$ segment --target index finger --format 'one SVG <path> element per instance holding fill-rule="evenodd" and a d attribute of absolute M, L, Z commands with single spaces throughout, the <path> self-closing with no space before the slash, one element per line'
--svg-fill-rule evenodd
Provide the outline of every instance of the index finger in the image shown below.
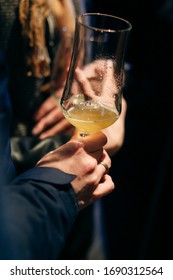
<path fill-rule="evenodd" d="M 57 106 L 53 97 L 54 96 L 51 96 L 47 98 L 41 105 L 38 109 L 34 116 L 34 118 L 37 122 L 38 121 L 43 117 L 49 112 L 56 107 L 57 107 Z"/>

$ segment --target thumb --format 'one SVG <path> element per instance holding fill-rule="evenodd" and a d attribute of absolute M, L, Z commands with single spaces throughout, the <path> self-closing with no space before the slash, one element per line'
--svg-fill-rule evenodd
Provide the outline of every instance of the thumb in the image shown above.
<path fill-rule="evenodd" d="M 84 144 L 84 148 L 87 152 L 92 153 L 102 148 L 107 142 L 107 138 L 104 133 L 100 132 L 95 133 L 87 135 L 87 136 L 82 137 L 76 129 L 70 141 L 78 141 Z"/>

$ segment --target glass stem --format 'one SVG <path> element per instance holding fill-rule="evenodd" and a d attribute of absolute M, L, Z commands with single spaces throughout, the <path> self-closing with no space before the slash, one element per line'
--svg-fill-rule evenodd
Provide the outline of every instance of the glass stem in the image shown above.
<path fill-rule="evenodd" d="M 84 133 L 80 133 L 81 138 L 82 137 L 85 137 L 89 135 L 90 134 Z"/>

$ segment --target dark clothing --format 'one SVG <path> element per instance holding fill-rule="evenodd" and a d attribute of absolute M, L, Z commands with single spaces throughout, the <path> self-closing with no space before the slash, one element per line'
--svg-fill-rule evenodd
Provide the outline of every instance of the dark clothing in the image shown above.
<path fill-rule="evenodd" d="M 9 113 L 10 105 L 6 88 L 7 82 L 7 77 L 3 61 L 3 55 L 0 54 L 0 143 L 0 231 L 0 259 L 58 259 L 65 244 L 65 241 L 73 225 L 78 212 L 78 208 L 74 192 L 70 184 L 74 177 L 52 168 L 33 168 L 15 178 L 15 172 L 13 164 L 10 157 L 9 132 L 9 122 L 10 118 Z"/>
<path fill-rule="evenodd" d="M 0 254 L 0 259 L 58 259 L 63 248 L 67 237 L 73 225 L 78 212 L 78 208 L 76 202 L 74 193 L 70 185 L 68 184 L 74 177 L 53 169 L 47 168 L 36 168 L 26 172 L 14 180 L 10 185 L 2 186 L 0 192 L 1 196 L 0 215 L 1 224 L 0 237 L 0 243 L 1 247 Z"/>
<path fill-rule="evenodd" d="M 2 4 L 0 10 L 0 46 L 8 55 L 8 60 L 10 73 L 10 95 L 12 103 L 13 115 L 11 131 L 11 148 L 13 161 L 18 174 L 32 168 L 39 159 L 48 152 L 56 148 L 68 140 L 66 136 L 60 135 L 55 136 L 42 140 L 38 139 L 38 137 L 30 136 L 31 132 L 30 131 L 33 124 L 32 114 L 49 94 L 46 92 L 40 94 L 40 86 L 44 83 L 48 82 L 49 79 L 38 79 L 33 77 L 29 77 L 25 75 L 22 41 L 22 37 L 20 33 L 21 29 L 18 19 L 18 0 L 0 0 Z M 93 206 L 91 205 L 79 213 L 74 225 L 73 230 L 66 242 L 64 251 L 62 253 L 61 258 L 66 259 L 82 259 L 86 258 L 86 251 L 92 239 L 93 221 L 92 214 L 93 210 Z M 57 44 L 59 37 L 57 30 L 54 35 L 49 31 L 52 31 L 52 24 L 50 27 L 46 20 L 46 43 L 51 60 L 53 61 L 54 54 L 56 47 L 55 40 Z M 76 13 L 78 14 L 86 10 L 85 0 L 73 0 Z M 85 223 L 82 222 L 84 219 Z"/>
<path fill-rule="evenodd" d="M 9 180 L 13 178 L 15 174 L 15 170 L 10 155 L 10 143 L 9 132 L 9 128 L 11 113 L 11 109 L 9 97 L 7 89 L 8 80 L 7 76 L 8 77 L 5 60 L 4 53 L 0 51 L 0 159 L 3 164 L 1 164 L 0 173 L 0 179 L 1 177 L 0 183 L 3 184 L 7 183 Z"/>
<path fill-rule="evenodd" d="M 52 74 L 54 59 L 60 40 L 60 31 L 55 18 L 51 12 L 44 20 L 45 42 L 45 48 L 50 61 L 50 74 L 44 75 L 39 77 L 31 74 L 26 61 L 28 61 L 27 56 L 30 49 L 28 41 L 22 32 L 22 26 L 19 17 L 19 0 L 0 0 L 0 48 L 6 53 L 9 77 L 8 89 L 12 106 L 13 116 L 11 123 L 10 133 L 11 141 L 11 155 L 16 169 L 19 174 L 33 167 L 40 158 L 50 151 L 57 148 L 69 140 L 69 136 L 65 135 L 56 135 L 42 140 L 37 137 L 32 135 L 32 129 L 35 124 L 34 114 L 45 100 L 49 97 L 52 92 L 51 88 L 49 84 L 52 78 Z M 85 10 L 85 1 L 81 0 L 72 0 L 77 15 Z M 43 90 L 43 84 L 47 89 Z"/>
<path fill-rule="evenodd" d="M 124 94 L 127 101 L 127 112 L 125 132 L 125 139 L 123 147 L 113 159 L 110 172 L 115 180 L 117 187 L 115 191 L 110 197 L 106 197 L 104 201 L 106 220 L 106 228 L 108 235 L 108 259 L 173 259 L 173 146 L 173 109 L 172 111 L 173 97 L 172 81 L 173 73 L 173 54 L 172 56 L 173 44 L 171 38 L 173 34 L 173 0 L 156 0 L 149 1 L 123 0 L 114 4 L 113 8 L 113 2 L 99 1 L 100 6 L 105 13 L 113 13 L 128 20 L 132 23 L 132 30 L 129 38 L 128 51 L 126 57 L 126 61 L 132 66 L 127 77 L 127 84 Z"/>
<path fill-rule="evenodd" d="M 35 121 L 33 117 L 35 113 L 43 102 L 49 97 L 52 92 L 49 84 L 52 78 L 52 72 L 57 49 L 59 45 L 61 31 L 53 14 L 50 12 L 44 20 L 45 43 L 44 47 L 50 61 L 50 73 L 46 75 L 40 75 L 39 77 L 33 74 L 31 75 L 32 71 L 26 62 L 28 60 L 27 55 L 33 51 L 30 47 L 28 40 L 23 34 L 22 26 L 19 17 L 19 0 L 10 1 L 12 0 L 0 0 L 0 47 L 6 52 L 9 71 L 9 92 L 14 116 L 13 117 L 11 125 L 11 137 L 26 136 L 33 137 L 32 133 L 32 129 L 35 124 Z M 84 1 L 76 0 L 72 0 L 76 14 L 81 13 L 85 8 Z M 53 142 L 52 146 L 57 147 L 62 144 L 64 139 L 60 137 L 52 141 Z M 47 146 L 44 150 L 48 151 L 49 147 L 46 142 L 45 146 Z M 47 90 L 42 89 L 43 85 L 46 85 Z M 26 167 L 28 168 L 32 167 L 32 163 Z M 35 143 L 32 143 L 32 146 L 37 143 L 35 138 Z M 35 163 L 37 161 L 36 157 Z"/>

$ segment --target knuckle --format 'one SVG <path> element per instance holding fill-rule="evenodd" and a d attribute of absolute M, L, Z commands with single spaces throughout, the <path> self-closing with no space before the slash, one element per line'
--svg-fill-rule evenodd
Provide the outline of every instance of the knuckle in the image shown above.
<path fill-rule="evenodd" d="M 93 158 L 89 157 L 91 156 L 86 156 L 86 154 L 83 154 L 83 148 L 79 148 L 76 153 L 76 156 L 77 164 L 81 166 L 81 168 L 83 168 L 85 174 L 90 173 L 94 171 L 97 165 L 97 161 Z"/>
<path fill-rule="evenodd" d="M 94 171 L 97 165 L 96 159 L 95 161 L 94 159 L 92 160 L 88 158 L 89 159 L 85 161 L 85 167 L 86 173 L 90 173 Z M 95 177 L 93 174 L 93 179 Z"/>
<path fill-rule="evenodd" d="M 98 181 L 99 181 L 98 177 L 95 173 L 91 178 L 89 184 L 90 182 L 90 186 L 91 184 L 94 188 L 95 187 L 98 185 Z"/>

